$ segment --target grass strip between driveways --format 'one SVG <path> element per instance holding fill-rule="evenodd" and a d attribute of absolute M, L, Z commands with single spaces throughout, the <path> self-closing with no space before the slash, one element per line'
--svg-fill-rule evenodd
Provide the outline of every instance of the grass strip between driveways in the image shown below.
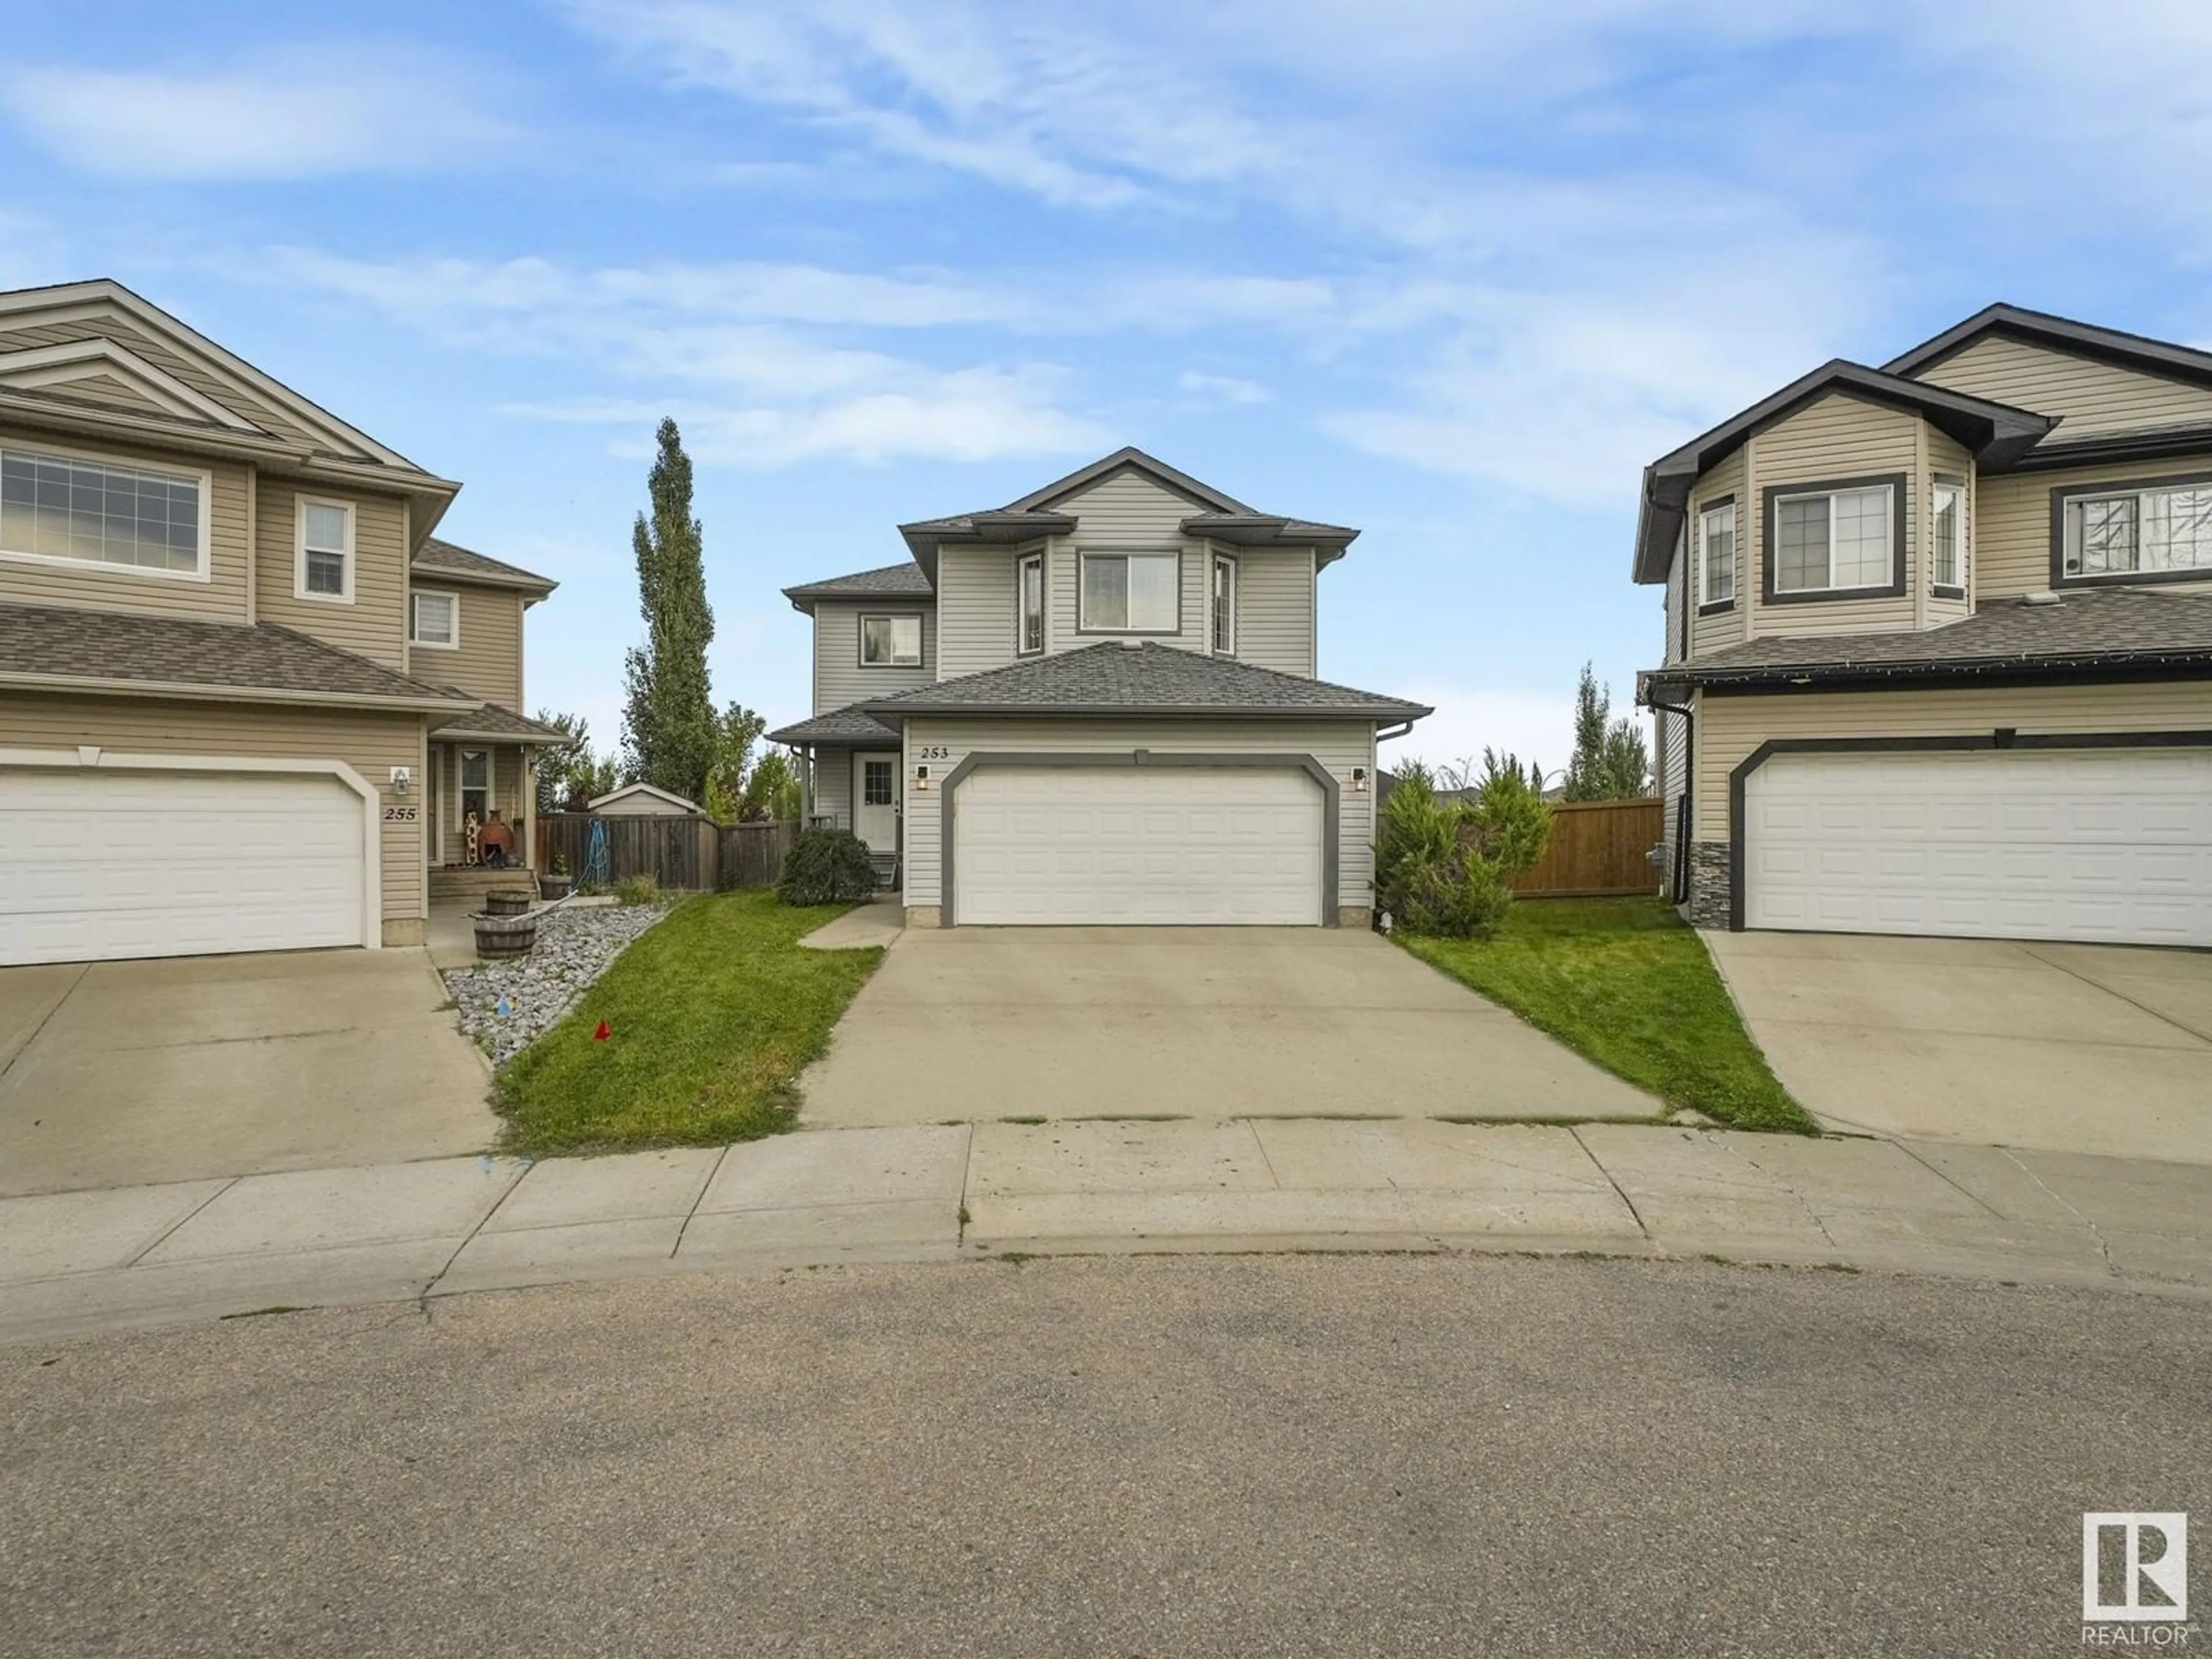
<path fill-rule="evenodd" d="M 1657 897 L 1523 900 L 1514 904 L 1498 937 L 1483 941 L 1399 936 L 1407 950 L 1674 1108 L 1692 1108 L 1733 1127 L 1814 1133 L 1819 1127 L 1780 1085 L 1747 1031 L 1701 939 Z"/>
<path fill-rule="evenodd" d="M 884 955 L 881 947 L 828 951 L 799 948 L 796 941 L 849 907 L 787 908 L 768 890 L 689 898 L 627 948 L 558 1025 L 501 1068 L 495 1084 L 496 1105 L 507 1121 L 504 1149 L 524 1155 L 747 1140 L 789 1128 L 796 1112 L 795 1076 L 823 1049 L 832 1028 Z M 611 1028 L 608 1040 L 593 1040 L 600 1021 Z"/>

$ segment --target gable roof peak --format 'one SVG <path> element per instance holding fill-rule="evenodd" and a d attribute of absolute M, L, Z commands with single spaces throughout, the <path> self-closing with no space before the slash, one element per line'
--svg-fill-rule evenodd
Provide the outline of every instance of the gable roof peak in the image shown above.
<path fill-rule="evenodd" d="M 1989 335 L 1997 335 L 2027 340 L 2054 349 L 2191 383 L 2212 386 L 2212 353 L 2134 332 L 2078 321 L 2058 314 L 2000 301 L 1993 303 L 1884 364 L 1885 373 L 1913 378 L 1963 351 Z"/>
<path fill-rule="evenodd" d="M 1033 511 L 1046 507 L 1117 472 L 1128 470 L 1140 471 L 1174 490 L 1218 513 L 1252 514 L 1255 509 L 1134 446 L 1125 446 L 1012 502 L 999 510 L 1012 513 Z"/>

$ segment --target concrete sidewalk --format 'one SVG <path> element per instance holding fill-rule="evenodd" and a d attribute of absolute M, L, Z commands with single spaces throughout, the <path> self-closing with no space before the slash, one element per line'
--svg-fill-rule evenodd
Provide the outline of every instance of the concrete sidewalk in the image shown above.
<path fill-rule="evenodd" d="M 0 1340 L 24 1340 L 293 1307 L 405 1301 L 458 1292 L 699 1269 L 760 1269 L 868 1259 L 986 1260 L 1018 1252 L 1328 1249 L 1581 1250 L 1808 1264 L 2212 1294 L 2212 1169 L 1946 1144 L 1789 1138 L 1642 1125 L 1473 1126 L 1415 1121 L 1245 1120 L 910 1127 L 799 1133 L 748 1145 L 537 1163 L 477 1157 L 0 1200 Z"/>

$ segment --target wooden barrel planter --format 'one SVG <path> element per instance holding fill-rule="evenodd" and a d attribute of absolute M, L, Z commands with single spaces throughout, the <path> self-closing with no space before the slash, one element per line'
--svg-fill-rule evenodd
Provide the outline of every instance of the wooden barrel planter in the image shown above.
<path fill-rule="evenodd" d="M 527 914 L 535 902 L 535 896 L 530 889 L 518 887 L 489 890 L 485 896 L 485 914 L 496 917 L 512 917 Z"/>
<path fill-rule="evenodd" d="M 571 890 L 572 878 L 567 873 L 544 872 L 538 877 L 541 896 L 548 902 L 556 901 L 567 896 Z"/>
<path fill-rule="evenodd" d="M 538 919 L 527 912 L 519 915 L 477 915 L 473 919 L 477 954 L 484 958 L 512 957 L 528 953 L 534 946 Z"/>

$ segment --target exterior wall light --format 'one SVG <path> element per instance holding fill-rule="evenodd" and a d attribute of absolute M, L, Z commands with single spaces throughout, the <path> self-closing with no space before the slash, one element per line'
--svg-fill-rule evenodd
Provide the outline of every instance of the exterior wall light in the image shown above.
<path fill-rule="evenodd" d="M 1363 767 L 1355 767 L 1352 770 L 1352 787 L 1355 793 L 1366 793 L 1368 788 L 1368 777 L 1367 769 Z"/>
<path fill-rule="evenodd" d="M 929 778 L 929 768 L 926 765 L 918 765 L 915 770 L 915 787 L 917 793 L 927 793 L 930 787 Z"/>

